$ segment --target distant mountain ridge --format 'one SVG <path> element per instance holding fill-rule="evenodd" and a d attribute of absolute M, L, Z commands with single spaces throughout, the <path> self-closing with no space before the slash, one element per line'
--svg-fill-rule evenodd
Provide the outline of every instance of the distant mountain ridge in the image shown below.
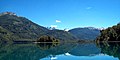
<path fill-rule="evenodd" d="M 100 30 L 98 28 L 90 27 L 85 27 L 81 28 L 75 28 L 68 31 L 69 32 L 74 35 L 79 39 L 86 40 L 95 40 L 97 37 L 98 36 L 100 35 Z"/>
<path fill-rule="evenodd" d="M 82 28 L 86 28 L 95 30 L 94 29 L 100 30 L 104 30 L 106 28 L 101 27 L 101 28 L 89 27 L 80 27 Z"/>
<path fill-rule="evenodd" d="M 69 41 L 70 40 L 74 41 L 78 40 L 76 36 L 75 36 L 69 32 L 62 30 L 58 30 L 57 29 L 49 31 L 46 35 L 50 35 L 55 37 L 56 38 L 61 40 L 65 40 Z"/>

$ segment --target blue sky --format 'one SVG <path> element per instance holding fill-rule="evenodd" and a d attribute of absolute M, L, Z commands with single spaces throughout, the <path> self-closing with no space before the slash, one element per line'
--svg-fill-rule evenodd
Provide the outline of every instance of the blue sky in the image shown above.
<path fill-rule="evenodd" d="M 59 29 L 63 29 L 65 28 L 70 29 L 78 27 L 87 27 L 89 26 L 98 28 L 103 27 L 107 28 L 108 27 L 112 26 L 120 22 L 120 0 L 0 0 L 0 12 L 3 12 L 8 11 L 13 12 L 20 16 L 23 16 L 40 25 L 46 27 L 54 26 L 58 28 Z"/>

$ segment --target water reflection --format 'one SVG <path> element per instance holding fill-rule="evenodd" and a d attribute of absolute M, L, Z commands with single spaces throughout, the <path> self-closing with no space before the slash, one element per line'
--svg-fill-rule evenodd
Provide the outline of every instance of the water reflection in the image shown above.
<path fill-rule="evenodd" d="M 80 59 L 85 60 L 83 59 L 88 60 L 92 60 L 90 59 L 95 60 L 107 60 L 105 59 L 112 60 L 118 60 L 119 57 L 120 59 L 120 47 L 119 43 L 115 43 L 117 44 L 113 43 L 105 44 L 101 43 L 97 45 L 94 43 L 45 43 L 35 44 L 31 43 L 33 44 L 5 44 L 0 45 L 1 49 L 0 47 L 0 60 L 51 60 L 49 59 L 54 60 L 76 60 Z M 115 57 L 112 57 L 113 56 Z"/>
<path fill-rule="evenodd" d="M 70 49 L 69 53 L 76 56 L 90 56 L 99 54 L 101 52 L 99 48 L 94 44 L 96 43 L 85 43 L 79 44 L 79 43 L 75 46 L 77 47 L 74 47 L 71 51 Z"/>
<path fill-rule="evenodd" d="M 59 43 L 37 43 L 38 47 L 43 50 L 46 50 L 59 45 Z"/>
<path fill-rule="evenodd" d="M 108 43 L 100 43 L 99 47 L 101 48 L 101 52 L 108 55 L 116 57 L 120 59 L 120 42 L 114 42 L 116 43 L 110 42 Z"/>

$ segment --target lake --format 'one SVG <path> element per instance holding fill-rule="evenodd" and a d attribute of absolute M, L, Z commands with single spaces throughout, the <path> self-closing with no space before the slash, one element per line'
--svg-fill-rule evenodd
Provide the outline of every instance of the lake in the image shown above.
<path fill-rule="evenodd" d="M 15 43 L 11 44 L 0 44 L 0 60 L 119 60 L 120 58 L 120 44 L 118 43 L 98 43 L 100 44 L 92 43 L 38 43 L 40 44 L 33 43 L 29 43 L 25 44 L 21 43 Z"/>

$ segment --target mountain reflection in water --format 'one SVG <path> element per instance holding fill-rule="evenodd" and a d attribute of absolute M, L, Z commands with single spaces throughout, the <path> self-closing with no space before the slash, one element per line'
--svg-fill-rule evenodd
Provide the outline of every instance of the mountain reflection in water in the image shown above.
<path fill-rule="evenodd" d="M 119 60 L 120 56 L 120 47 L 119 43 L 107 43 L 109 44 L 103 43 L 98 44 L 92 43 L 44 43 L 36 44 L 30 43 L 32 44 L 0 44 L 0 60 L 81 60 L 79 59 L 84 60 Z"/>

